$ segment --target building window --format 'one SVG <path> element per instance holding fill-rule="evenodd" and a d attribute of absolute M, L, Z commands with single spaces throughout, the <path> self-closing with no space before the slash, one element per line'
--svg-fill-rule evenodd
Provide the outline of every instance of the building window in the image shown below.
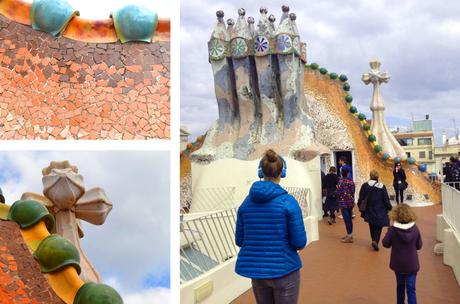
<path fill-rule="evenodd" d="M 433 152 L 431 151 L 429 151 L 429 159 L 432 160 L 433 158 Z"/>
<path fill-rule="evenodd" d="M 430 138 L 419 138 L 418 141 L 418 145 L 432 145 L 432 139 Z"/>
<path fill-rule="evenodd" d="M 426 158 L 426 152 L 424 151 L 420 151 L 419 154 L 419 158 L 422 159 Z"/>
<path fill-rule="evenodd" d="M 406 152 L 407 157 L 411 157 L 411 152 Z"/>
<path fill-rule="evenodd" d="M 398 143 L 399 142 L 401 146 L 412 146 L 413 144 L 413 139 L 411 138 L 400 138 L 402 139 L 398 139 Z"/>

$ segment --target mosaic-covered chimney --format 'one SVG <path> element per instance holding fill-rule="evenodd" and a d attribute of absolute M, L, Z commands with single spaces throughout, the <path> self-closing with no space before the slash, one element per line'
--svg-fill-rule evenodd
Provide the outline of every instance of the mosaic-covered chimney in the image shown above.
<path fill-rule="evenodd" d="M 292 122 L 300 115 L 299 107 L 303 92 L 303 65 L 306 60 L 305 55 L 305 44 L 302 45 L 297 27 L 295 14 L 289 14 L 289 6 L 283 6 L 279 26 L 274 25 L 276 20 L 274 15 L 268 16 L 268 10 L 262 6 L 258 22 L 252 17 L 246 18 L 246 11 L 242 8 L 238 10 L 238 18 L 236 22 L 229 18 L 227 30 L 223 20 L 224 14 L 221 10 L 217 12 L 218 21 L 209 41 L 209 59 L 213 69 L 215 90 L 219 111 L 218 125 L 221 130 L 226 128 L 232 131 L 235 138 L 241 138 L 249 134 L 249 139 L 254 142 L 264 142 L 267 137 L 275 140 L 283 135 L 283 129 L 290 127 Z"/>

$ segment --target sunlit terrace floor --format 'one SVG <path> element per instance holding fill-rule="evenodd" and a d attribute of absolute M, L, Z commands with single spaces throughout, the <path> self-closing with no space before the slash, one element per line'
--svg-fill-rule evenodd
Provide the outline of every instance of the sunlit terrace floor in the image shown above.
<path fill-rule="evenodd" d="M 390 250 L 381 247 L 380 252 L 375 252 L 371 249 L 369 231 L 367 225 L 358 215 L 354 221 L 354 236 L 355 242 L 351 244 L 342 244 L 339 240 L 345 233 L 345 228 L 342 220 L 338 219 L 336 225 L 330 226 L 324 221 L 319 223 L 320 240 L 311 244 L 301 253 L 303 264 L 301 272 L 302 279 L 299 303 L 320 304 L 336 303 L 371 304 L 381 304 L 396 303 L 395 279 L 394 274 L 388 267 L 390 255 Z M 442 256 L 435 256 L 432 249 L 436 243 L 436 215 L 441 213 L 441 205 L 415 208 L 419 218 L 417 222 L 422 234 L 424 246 L 419 253 L 421 268 L 417 278 L 417 294 L 418 302 L 430 304 L 460 304 L 460 288 L 450 267 L 443 265 Z M 251 289 L 233 302 L 235 304 L 243 304 L 256 303 Z M 384 227 L 382 238 L 386 230 Z"/>

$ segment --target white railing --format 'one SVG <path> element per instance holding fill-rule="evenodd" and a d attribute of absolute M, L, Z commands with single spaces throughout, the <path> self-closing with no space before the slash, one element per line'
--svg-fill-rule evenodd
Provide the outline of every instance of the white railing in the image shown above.
<path fill-rule="evenodd" d="M 297 187 L 285 187 L 286 191 L 293 196 L 295 197 L 298 202 L 302 210 L 303 218 L 304 218 L 308 217 L 311 213 L 311 192 L 309 188 Z"/>
<path fill-rule="evenodd" d="M 181 221 L 181 225 L 180 229 L 181 233 L 180 256 L 181 256 L 180 267 L 181 282 L 188 281 L 201 275 L 237 255 L 237 247 L 235 243 L 235 238 L 236 218 L 237 208 L 232 209 L 226 210 L 213 213 L 193 219 Z"/>
<path fill-rule="evenodd" d="M 193 213 L 187 215 L 188 219 L 181 218 L 180 230 L 181 234 L 180 242 L 180 269 L 181 283 L 189 281 L 207 272 L 221 264 L 237 256 L 238 249 L 235 243 L 235 236 L 237 208 L 231 208 L 226 210 L 217 211 L 203 215 L 193 216 Z M 308 188 L 294 187 L 287 187 L 286 190 L 297 199 L 302 210 L 303 217 L 305 218 L 310 215 L 310 191 Z M 222 204 L 213 204 L 219 206 Z"/>
<path fill-rule="evenodd" d="M 442 194 L 443 217 L 449 225 L 454 231 L 458 239 L 460 239 L 460 193 L 459 189 L 460 183 L 444 183 L 441 188 Z"/>
<path fill-rule="evenodd" d="M 460 182 L 445 182 L 446 185 L 447 183 L 447 185 L 452 187 L 455 188 L 455 189 L 460 191 Z"/>
<path fill-rule="evenodd" d="M 234 199 L 236 187 L 216 187 L 214 188 L 204 188 L 196 189 L 193 194 L 193 198 L 192 203 L 190 207 L 190 212 L 199 212 L 218 211 L 230 209 L 235 207 L 235 203 Z"/>

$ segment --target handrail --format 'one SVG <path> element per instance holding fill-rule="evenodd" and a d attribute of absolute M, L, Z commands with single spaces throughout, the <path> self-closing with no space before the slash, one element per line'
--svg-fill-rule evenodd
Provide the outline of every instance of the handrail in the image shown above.
<path fill-rule="evenodd" d="M 453 230 L 459 240 L 460 238 L 460 182 L 454 182 L 450 183 L 443 183 L 441 188 L 442 194 L 442 198 L 443 216 L 446 221 Z"/>

